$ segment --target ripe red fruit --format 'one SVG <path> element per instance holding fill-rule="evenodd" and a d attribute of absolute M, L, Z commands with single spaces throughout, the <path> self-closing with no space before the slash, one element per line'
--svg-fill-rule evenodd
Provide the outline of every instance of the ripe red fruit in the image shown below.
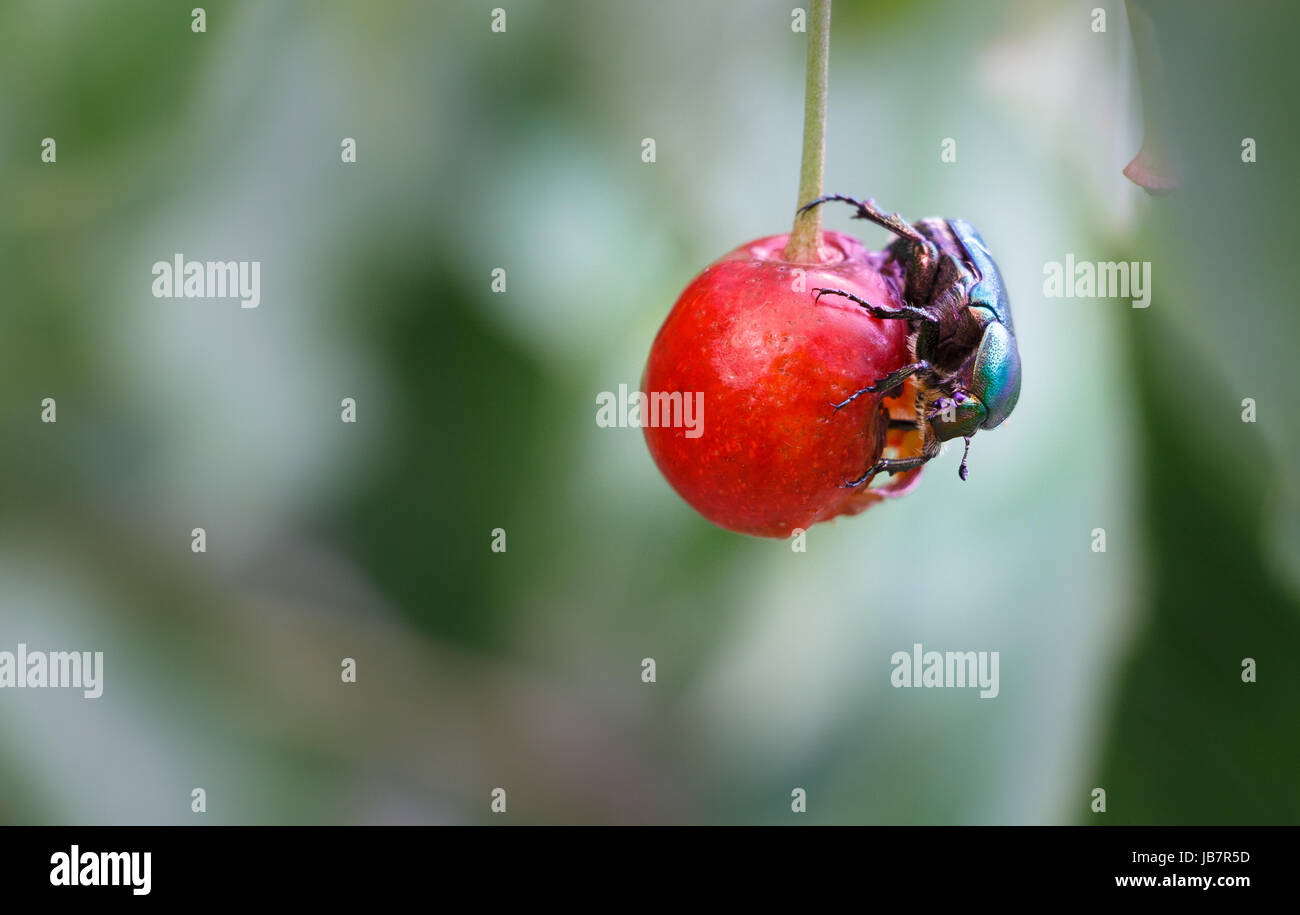
<path fill-rule="evenodd" d="M 889 432 L 880 414 L 881 396 L 867 393 L 837 412 L 830 406 L 908 362 L 907 321 L 878 319 L 841 297 L 828 296 L 815 303 L 813 288 L 843 289 L 884 307 L 901 305 L 894 277 L 885 272 L 884 254 L 867 250 L 855 238 L 825 231 L 819 264 L 795 264 L 782 259 L 788 235 L 772 236 L 743 245 L 706 268 L 682 293 L 653 342 L 642 384 L 643 392 L 703 392 L 703 414 L 699 437 L 691 438 L 681 426 L 649 426 L 650 416 L 643 417 L 648 448 L 662 473 L 682 498 L 713 523 L 736 532 L 777 538 L 843 514 L 856 514 L 885 496 L 900 494 L 916 482 L 920 469 L 891 478 L 887 485 L 846 489 L 842 482 L 859 478 L 887 447 L 900 452 L 906 443 L 919 441 L 914 432 Z M 909 381 L 900 397 L 885 402 L 897 418 L 914 418 L 914 390 Z"/>

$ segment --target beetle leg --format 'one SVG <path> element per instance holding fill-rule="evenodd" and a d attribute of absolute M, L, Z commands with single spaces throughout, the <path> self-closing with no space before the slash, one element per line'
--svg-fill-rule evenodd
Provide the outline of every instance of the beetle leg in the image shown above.
<path fill-rule="evenodd" d="M 825 202 L 845 202 L 858 209 L 853 218 L 868 220 L 915 244 L 927 247 L 933 247 L 931 242 L 927 239 L 913 226 L 896 213 L 891 216 L 885 214 L 877 208 L 873 199 L 869 199 L 864 202 L 844 195 L 826 195 L 808 203 L 799 210 L 801 214 Z"/>
<path fill-rule="evenodd" d="M 879 379 L 871 385 L 858 390 L 841 402 L 832 404 L 836 411 L 846 406 L 863 394 L 870 393 L 878 393 L 892 389 L 917 372 L 929 371 L 931 367 L 929 363 L 923 360 L 905 366 Z M 916 428 L 915 422 L 910 420 L 899 420 L 910 428 Z"/>
<path fill-rule="evenodd" d="M 857 488 L 878 473 L 887 473 L 891 475 L 906 472 L 919 468 L 938 455 L 941 446 L 927 428 L 921 454 L 905 458 L 880 458 L 860 477 L 852 481 L 843 481 L 843 488 Z M 901 420 L 905 423 L 910 421 Z"/>
<path fill-rule="evenodd" d="M 870 386 L 856 391 L 843 401 L 836 403 L 831 403 L 836 412 L 851 403 L 860 396 L 867 393 L 876 393 Z"/>
<path fill-rule="evenodd" d="M 924 454 L 913 457 L 903 458 L 881 458 L 859 478 L 855 480 L 843 482 L 843 488 L 856 488 L 878 473 L 887 473 L 891 475 L 912 470 L 922 466 L 932 458 Z"/>
<path fill-rule="evenodd" d="M 824 288 L 814 288 L 815 302 L 819 300 L 822 295 L 838 295 L 846 298 L 865 309 L 875 317 L 882 319 L 905 319 L 910 320 L 933 321 L 934 317 L 929 309 L 904 304 L 896 308 L 887 308 L 883 306 L 874 305 L 847 291 Z"/>
<path fill-rule="evenodd" d="M 922 360 L 905 366 L 879 379 L 864 390 L 872 392 L 888 391 L 897 386 L 914 374 L 929 372 L 932 368 L 929 362 Z"/>

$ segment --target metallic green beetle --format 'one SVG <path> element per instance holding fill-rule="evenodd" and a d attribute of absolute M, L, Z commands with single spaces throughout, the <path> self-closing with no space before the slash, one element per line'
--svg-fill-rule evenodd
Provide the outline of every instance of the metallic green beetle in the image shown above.
<path fill-rule="evenodd" d="M 857 303 L 877 318 L 909 320 L 911 362 L 833 406 L 837 411 L 867 392 L 887 394 L 915 374 L 919 385 L 916 412 L 923 436 L 922 454 L 906 458 L 880 458 L 863 476 L 844 485 L 855 489 L 879 472 L 894 474 L 920 467 L 939 453 L 941 442 L 960 437 L 965 439 L 965 449 L 958 474 L 965 481 L 971 436 L 981 429 L 994 429 L 1008 417 L 1017 403 L 1021 385 L 1021 365 L 1007 293 L 998 269 L 978 233 L 965 220 L 923 219 L 912 225 L 896 214 L 887 217 L 869 198 L 865 203 L 842 195 L 828 195 L 801 207 L 801 213 L 828 201 L 843 201 L 856 207 L 855 218 L 870 220 L 899 236 L 889 247 L 886 264 L 897 273 L 903 306 L 888 307 L 871 304 L 844 290 L 814 288 L 817 297 L 836 294 Z M 916 426 L 916 421 L 891 421 L 891 426 Z"/>

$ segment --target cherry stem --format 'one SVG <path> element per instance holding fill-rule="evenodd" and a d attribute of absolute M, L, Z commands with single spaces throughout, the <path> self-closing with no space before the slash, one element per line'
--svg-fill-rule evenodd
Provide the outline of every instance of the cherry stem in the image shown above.
<path fill-rule="evenodd" d="M 811 0 L 808 25 L 808 50 L 805 92 L 805 110 L 798 206 L 801 207 L 823 195 L 831 0 Z M 822 237 L 821 207 L 797 216 L 783 256 L 787 262 L 820 263 L 820 248 Z"/>

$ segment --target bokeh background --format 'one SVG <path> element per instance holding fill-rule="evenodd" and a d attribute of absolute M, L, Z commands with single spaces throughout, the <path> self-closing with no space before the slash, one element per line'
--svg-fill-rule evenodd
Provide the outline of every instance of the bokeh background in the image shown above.
<path fill-rule="evenodd" d="M 1016 416 L 976 441 L 966 485 L 948 454 L 907 498 L 809 532 L 807 553 L 710 527 L 657 474 L 638 430 L 597 428 L 595 395 L 637 385 L 651 340 L 680 289 L 712 259 L 750 239 L 788 230 L 796 200 L 806 36 L 791 32 L 791 2 L 206 2 L 207 33 L 191 33 L 190 3 L 35 0 L 0 5 L 0 646 L 105 651 L 104 697 L 54 690 L 0 691 L 0 823 L 1294 823 L 1300 820 L 1300 517 L 1296 466 L 1298 381 L 1296 8 L 1285 4 L 1147 3 L 1169 87 L 1168 115 L 1185 182 L 1179 194 L 1152 199 L 1120 174 L 1142 141 L 1142 97 L 1128 12 L 1120 2 L 835 2 L 826 189 L 875 198 L 910 217 L 960 214 L 979 227 L 1009 283 L 1026 375 Z M 151 264 L 178 251 L 192 258 L 262 261 L 262 305 L 151 297 Z M 889 655 L 912 646 L 1001 652 L 1001 692 L 891 689 Z M 1043 267 L 1065 259 L 1151 261 L 1153 303 L 1044 297 Z M 886 234 L 832 210 L 827 223 L 882 247 Z M 508 814 L 489 813 L 492 788 L 508 789 Z M 358 163 L 340 163 L 341 138 L 357 138 Z M 40 423 L 41 398 L 57 398 L 58 423 Z M 358 423 L 340 423 L 340 399 L 357 399 Z M 358 683 L 340 683 L 341 658 L 357 659 Z M 807 789 L 808 813 L 790 813 L 792 788 Z M 207 790 L 207 814 L 190 812 L 191 788 Z M 42 138 L 57 139 L 57 164 L 40 162 Z M 1258 141 L 1258 162 L 1241 162 L 1242 137 Z M 1090 811 L 1092 788 L 1107 789 L 1107 813 Z M 208 552 L 190 552 L 195 526 L 207 528 Z M 657 659 L 657 683 L 640 681 L 643 657 Z M 1258 683 L 1240 681 L 1245 657 L 1257 659 Z M 507 269 L 507 292 L 489 290 L 494 267 Z M 1241 422 L 1244 397 L 1257 399 L 1258 422 Z M 946 137 L 957 140 L 957 163 L 939 161 Z M 507 530 L 507 553 L 489 549 L 496 527 Z M 656 162 L 641 161 L 642 138 L 656 139 Z M 489 29 L 496 6 L 507 10 L 506 32 Z"/>

